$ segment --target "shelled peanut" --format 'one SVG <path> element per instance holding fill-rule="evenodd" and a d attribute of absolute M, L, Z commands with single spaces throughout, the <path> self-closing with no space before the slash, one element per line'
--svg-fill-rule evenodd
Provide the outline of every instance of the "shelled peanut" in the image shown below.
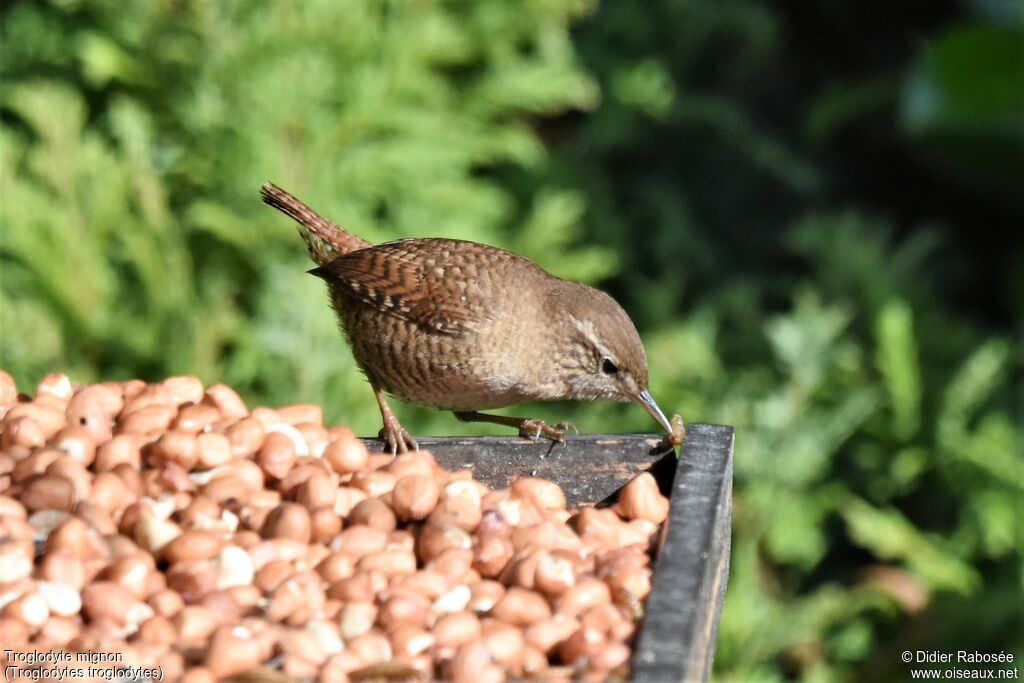
<path fill-rule="evenodd" d="M 614 508 L 568 510 L 563 492 L 549 480 L 522 478 L 503 490 L 491 490 L 466 471 L 446 472 L 427 451 L 397 456 L 370 454 L 348 428 L 322 426 L 322 410 L 314 404 L 250 410 L 231 388 L 180 376 L 153 385 L 134 380 L 76 387 L 63 375 L 45 376 L 31 397 L 18 393 L 11 376 L 0 370 L 0 642 L 13 649 L 119 652 L 124 665 L 160 667 L 167 679 L 214 680 L 273 666 L 287 676 L 336 682 L 374 678 L 487 682 L 522 678 L 603 680 L 628 674 L 632 642 L 651 586 L 650 545 L 669 508 L 651 475 L 642 475 L 626 486 Z"/>

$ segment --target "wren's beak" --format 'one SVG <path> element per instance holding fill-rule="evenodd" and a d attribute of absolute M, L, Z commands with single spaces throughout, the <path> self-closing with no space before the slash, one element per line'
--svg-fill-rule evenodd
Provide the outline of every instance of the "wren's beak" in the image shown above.
<path fill-rule="evenodd" d="M 647 411 L 666 431 L 670 436 L 674 431 L 670 423 L 647 389 L 645 387 L 633 400 L 643 406 Z"/>

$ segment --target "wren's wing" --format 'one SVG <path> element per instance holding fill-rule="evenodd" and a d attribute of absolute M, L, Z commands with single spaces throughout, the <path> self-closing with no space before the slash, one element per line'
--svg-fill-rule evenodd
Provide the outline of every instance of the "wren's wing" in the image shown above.
<path fill-rule="evenodd" d="M 375 245 L 343 255 L 310 272 L 340 288 L 344 295 L 376 307 L 390 315 L 410 321 L 434 332 L 456 336 L 472 330 L 476 324 L 493 316 L 496 300 L 501 300 L 501 294 L 492 292 L 491 268 L 503 261 L 523 258 L 509 252 L 475 243 L 456 240 L 411 238 Z"/>

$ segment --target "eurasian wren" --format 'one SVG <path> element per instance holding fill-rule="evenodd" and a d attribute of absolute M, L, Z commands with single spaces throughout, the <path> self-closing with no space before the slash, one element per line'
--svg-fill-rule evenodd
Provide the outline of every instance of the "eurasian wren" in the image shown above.
<path fill-rule="evenodd" d="M 459 420 L 488 422 L 517 427 L 521 435 L 562 440 L 567 424 L 549 425 L 536 419 L 492 415 L 476 412 L 536 400 L 579 399 L 608 399 L 639 402 L 670 434 L 673 428 L 647 390 L 648 370 L 643 344 L 630 318 L 610 296 L 591 287 L 557 278 L 522 256 L 476 242 L 435 238 L 412 238 L 372 245 L 322 217 L 292 195 L 268 182 L 261 187 L 262 200 L 295 220 L 317 268 L 309 271 L 328 282 L 332 303 L 357 362 L 373 388 L 384 420 L 381 435 L 393 453 L 417 446 L 386 403 L 384 393 L 409 403 L 452 411 Z"/>

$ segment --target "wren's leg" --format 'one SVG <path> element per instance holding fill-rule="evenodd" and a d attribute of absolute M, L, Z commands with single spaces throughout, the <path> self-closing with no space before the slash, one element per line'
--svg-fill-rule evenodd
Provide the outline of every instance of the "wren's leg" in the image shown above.
<path fill-rule="evenodd" d="M 374 386 L 375 395 L 382 415 L 383 425 L 378 436 L 386 442 L 388 448 L 394 456 L 399 452 L 406 452 L 411 449 L 419 451 L 418 444 L 406 430 L 402 428 L 397 418 L 390 408 L 385 399 L 383 391 Z"/>
<path fill-rule="evenodd" d="M 553 426 L 549 426 L 543 421 L 538 419 L 518 417 L 493 415 L 472 411 L 460 412 L 455 410 L 454 414 L 459 420 L 467 422 L 486 422 L 518 428 L 520 436 L 531 438 L 536 441 L 542 436 L 557 442 L 563 442 L 567 429 L 576 432 L 575 427 L 568 423 L 561 422 Z"/>

